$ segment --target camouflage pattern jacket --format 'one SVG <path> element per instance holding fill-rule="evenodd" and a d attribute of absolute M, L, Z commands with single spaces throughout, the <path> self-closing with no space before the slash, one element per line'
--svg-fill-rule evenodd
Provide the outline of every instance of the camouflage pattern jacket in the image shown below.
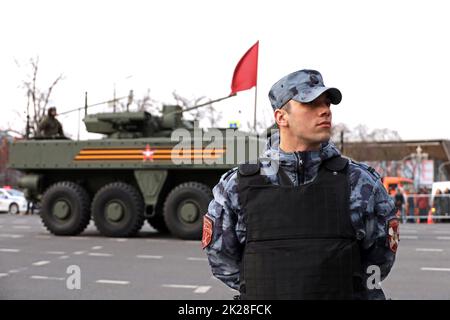
<path fill-rule="evenodd" d="M 390 271 L 394 263 L 398 240 L 397 233 L 392 238 L 392 231 L 389 226 L 397 223 L 396 209 L 392 199 L 387 193 L 381 182 L 379 175 L 366 165 L 351 160 L 349 164 L 349 175 L 351 188 L 350 199 L 350 215 L 355 234 L 364 236 L 361 242 L 362 250 L 362 264 L 365 271 L 371 264 L 380 267 L 380 281 L 384 280 Z M 213 190 L 214 199 L 210 202 L 207 215 L 213 222 L 211 241 L 205 249 L 213 275 L 233 289 L 239 290 L 239 268 L 246 240 L 245 212 L 240 208 L 237 190 L 237 167 L 223 175 Z M 295 185 L 308 183 L 315 179 L 322 161 L 340 154 L 339 150 L 330 142 L 322 144 L 320 151 L 287 153 L 279 149 L 279 137 L 276 133 L 269 142 L 264 157 L 272 158 L 274 153 L 278 153 L 280 165 Z M 383 291 L 375 289 L 367 293 L 367 299 L 384 299 Z M 278 175 L 268 176 L 271 183 L 278 185 Z M 373 275 L 368 273 L 366 279 Z"/>
<path fill-rule="evenodd" d="M 45 137 L 49 137 L 64 136 L 63 129 L 61 123 L 54 117 L 46 116 L 39 124 L 38 129 L 41 134 Z"/>

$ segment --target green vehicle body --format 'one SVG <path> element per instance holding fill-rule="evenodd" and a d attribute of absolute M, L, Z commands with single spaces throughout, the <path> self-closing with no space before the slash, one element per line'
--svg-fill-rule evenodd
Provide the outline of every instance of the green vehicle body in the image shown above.
<path fill-rule="evenodd" d="M 87 114 L 84 121 L 87 131 L 106 135 L 103 139 L 77 141 L 65 139 L 32 139 L 15 141 L 10 147 L 9 166 L 24 173 L 18 184 L 23 188 L 28 199 L 41 202 L 41 217 L 44 224 L 51 233 L 58 235 L 76 235 L 81 233 L 92 218 L 101 235 L 117 237 L 136 236 L 146 219 L 159 232 L 169 232 L 182 239 L 200 239 L 203 217 L 212 198 L 211 190 L 225 172 L 242 162 L 254 160 L 265 141 L 258 140 L 256 136 L 229 129 L 214 131 L 222 134 L 211 138 L 211 131 L 204 131 L 197 127 L 194 122 L 183 120 L 180 106 L 164 106 L 162 116 L 154 116 L 146 112 L 130 112 Z"/>

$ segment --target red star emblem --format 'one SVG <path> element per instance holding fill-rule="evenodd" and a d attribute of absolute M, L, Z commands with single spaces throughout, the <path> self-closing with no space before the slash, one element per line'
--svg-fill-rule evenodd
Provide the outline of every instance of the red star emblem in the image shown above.
<path fill-rule="evenodd" d="M 146 150 L 142 151 L 143 156 L 143 160 L 144 162 L 148 160 L 153 161 L 153 156 L 155 152 L 156 151 L 151 150 L 150 146 L 151 145 L 147 144 L 145 149 Z"/>

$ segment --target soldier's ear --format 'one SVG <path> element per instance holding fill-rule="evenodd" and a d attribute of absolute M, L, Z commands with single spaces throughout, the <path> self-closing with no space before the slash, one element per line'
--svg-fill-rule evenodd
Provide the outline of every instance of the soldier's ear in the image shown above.
<path fill-rule="evenodd" d="M 287 127 L 288 125 L 288 120 L 287 122 L 288 115 L 287 111 L 283 109 L 276 109 L 274 112 L 274 114 L 275 120 L 279 128 L 280 127 Z"/>

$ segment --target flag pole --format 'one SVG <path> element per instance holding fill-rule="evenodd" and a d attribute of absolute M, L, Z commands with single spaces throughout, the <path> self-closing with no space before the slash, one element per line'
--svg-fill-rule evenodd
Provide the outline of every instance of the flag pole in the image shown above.
<path fill-rule="evenodd" d="M 256 133 L 256 128 L 257 120 L 256 122 L 257 102 L 257 85 L 255 85 L 255 90 L 254 107 L 254 123 L 253 125 L 255 133 Z"/>
<path fill-rule="evenodd" d="M 256 61 L 256 65 L 255 84 L 255 89 L 254 108 L 254 130 L 256 134 L 257 132 L 257 127 L 256 129 L 257 123 L 256 119 L 257 111 L 257 92 L 258 68 L 258 63 L 259 45 L 259 40 L 257 41 L 258 51 Z"/>
<path fill-rule="evenodd" d="M 257 122 L 256 123 L 257 95 L 257 79 L 259 40 L 242 56 L 235 68 L 231 85 L 232 93 L 238 93 L 236 92 L 247 90 L 255 87 L 254 110 L 254 115 L 253 128 L 256 132 L 256 128 Z"/>

